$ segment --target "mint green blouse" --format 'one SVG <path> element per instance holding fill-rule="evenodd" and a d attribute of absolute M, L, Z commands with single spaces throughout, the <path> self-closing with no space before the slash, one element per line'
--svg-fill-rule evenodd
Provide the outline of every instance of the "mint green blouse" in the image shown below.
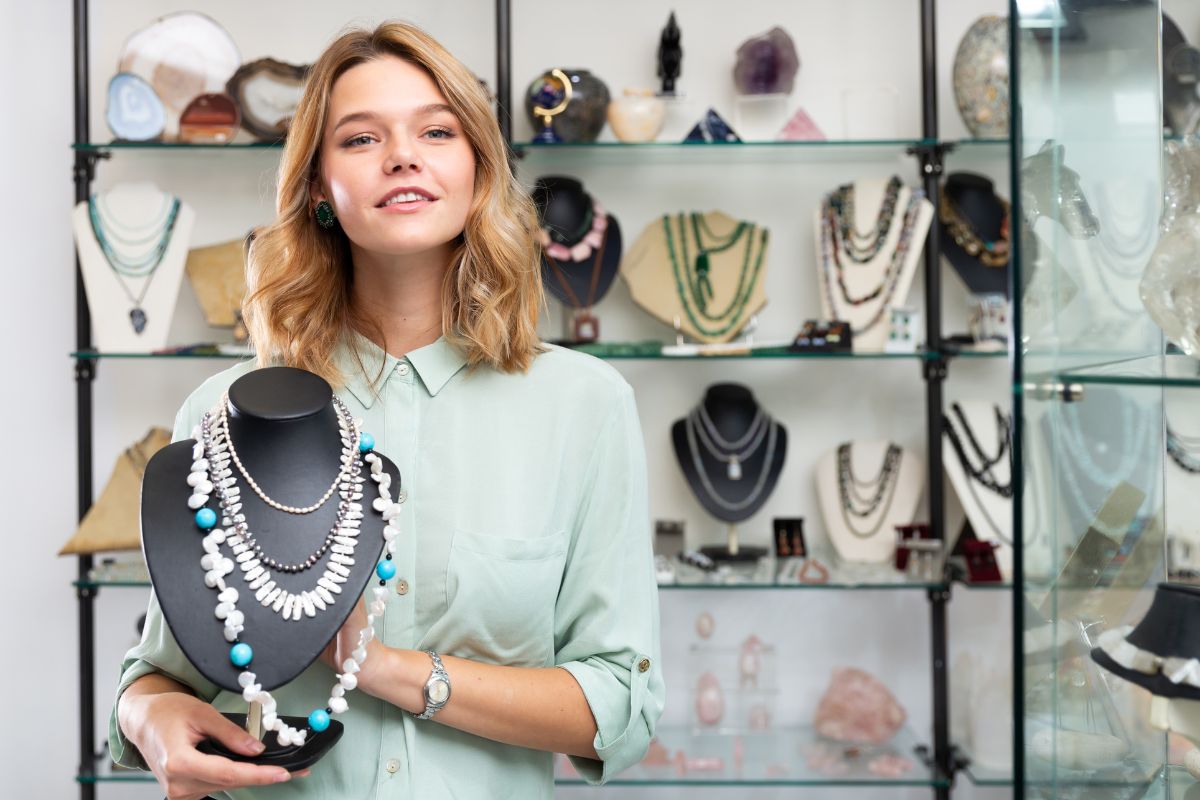
<path fill-rule="evenodd" d="M 360 371 L 346 346 L 336 356 L 347 382 L 339 394 L 376 440 L 377 449 L 398 464 L 405 492 L 396 575 L 379 636 L 388 647 L 434 651 L 488 663 L 527 667 L 558 666 L 575 677 L 598 724 L 594 745 L 600 760 L 571 758 L 589 783 L 602 783 L 643 757 L 663 708 L 665 691 L 660 664 L 659 617 L 649 518 L 644 446 L 632 389 L 616 370 L 596 358 L 554 346 L 536 357 L 527 374 L 506 374 L 484 367 L 469 371 L 460 352 L 442 338 L 399 359 L 357 336 L 366 372 Z M 362 692 L 349 692 L 344 737 L 303 780 L 230 792 L 230 798 L 552 798 L 552 754 L 495 742 L 412 716 Z M 245 701 L 205 680 L 183 656 L 152 595 L 141 642 L 125 655 L 116 697 L 135 679 L 153 671 L 168 674 L 222 711 L 245 711 Z M 335 680 L 333 671 L 319 661 L 274 693 L 281 713 L 301 715 L 322 704 Z M 255 367 L 246 361 L 208 379 L 187 400 L 176 417 L 174 439 L 185 439 L 232 382 Z M 127 767 L 146 767 L 117 724 L 114 703 L 109 739 L 113 760 Z"/>

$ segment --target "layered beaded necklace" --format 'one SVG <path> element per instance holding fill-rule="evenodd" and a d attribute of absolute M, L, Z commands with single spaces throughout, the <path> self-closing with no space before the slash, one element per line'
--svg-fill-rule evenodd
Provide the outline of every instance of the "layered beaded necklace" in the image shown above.
<path fill-rule="evenodd" d="M 838 487 L 842 517 L 848 531 L 857 538 L 867 539 L 878 533 L 894 499 L 903 452 L 897 445 L 889 443 L 879 473 L 870 480 L 861 480 L 853 473 L 851 444 L 845 443 L 837 448 Z M 873 525 L 865 532 L 856 528 L 851 517 L 866 519 L 878 511 L 878 517 Z M 874 493 L 869 496 L 863 496 L 858 489 L 864 489 Z"/>
<path fill-rule="evenodd" d="M 823 287 L 829 308 L 835 320 L 845 318 L 839 311 L 839 304 L 834 295 L 833 285 L 836 281 L 843 304 L 855 307 L 879 300 L 878 308 L 866 323 L 851 329 L 855 333 L 862 333 L 875 327 L 883 318 L 889 307 L 905 263 L 924 194 L 923 190 L 912 189 L 898 240 L 879 283 L 864 295 L 853 296 L 846 284 L 841 254 L 845 249 L 839 234 L 842 224 L 834 210 L 834 193 L 826 196 L 821 208 L 821 260 L 824 273 Z"/>
<path fill-rule="evenodd" d="M 689 249 L 688 215 L 679 214 L 674 221 L 669 215 L 664 215 L 662 221 L 677 294 L 687 316 L 694 328 L 704 336 L 717 337 L 739 329 L 744 322 L 745 310 L 757 284 L 768 242 L 768 230 L 750 223 L 740 222 L 725 240 L 706 246 L 702 237 L 716 238 L 706 226 L 701 214 L 691 213 L 690 220 L 697 252 L 694 262 Z M 718 312 L 708 306 L 715 297 L 710 275 L 712 268 L 710 256 L 732 249 L 744 235 L 745 241 L 737 285 L 727 305 Z M 757 254 L 751 262 L 757 239 Z M 680 244 L 677 252 L 676 238 Z"/>
<path fill-rule="evenodd" d="M 858 232 L 855 220 L 855 191 L 853 183 L 840 186 L 829 196 L 830 208 L 835 222 L 840 247 L 847 258 L 856 263 L 868 263 L 880 252 L 886 241 L 892 225 L 899 194 L 903 185 L 899 176 L 894 176 L 888 181 L 878 216 L 872 230 L 866 233 Z"/>
<path fill-rule="evenodd" d="M 229 398 L 225 394 L 217 407 L 206 413 L 194 432 L 193 463 L 187 481 L 193 493 L 188 502 L 197 527 L 202 533 L 204 584 L 218 593 L 215 616 L 223 622 L 231 663 L 242 670 L 237 679 L 245 702 L 262 704 L 264 729 L 276 732 L 280 746 L 303 746 L 310 731 L 318 733 L 329 727 L 330 715 L 347 711 L 346 692 L 357 687 L 357 675 L 367 656 L 366 646 L 375 635 L 374 621 L 384 613 L 387 594 L 386 581 L 396 575 L 393 561 L 401 507 L 390 496 L 391 476 L 384 471 L 382 459 L 374 452 L 374 437 L 360 431 L 361 422 L 353 419 L 341 399 L 333 396 L 342 444 L 341 468 L 335 486 L 339 496 L 337 520 L 320 548 L 299 564 L 284 564 L 267 556 L 251 532 L 242 509 L 240 490 L 231 468 L 232 461 L 261 498 L 272 507 L 292 513 L 309 513 L 323 506 L 332 495 L 332 490 L 314 505 L 299 510 L 270 500 L 237 459 L 228 425 Z M 239 567 L 247 591 L 253 591 L 255 600 L 289 620 L 311 618 L 333 605 L 348 579 L 363 517 L 362 465 L 366 463 L 379 495 L 370 506 L 384 521 L 385 558 L 375 566 L 380 585 L 374 589 L 366 624 L 359 634 L 357 647 L 343 663 L 325 707 L 314 709 L 308 716 L 306 729 L 289 727 L 278 714 L 276 700 L 256 682 L 256 674 L 246 669 L 255 657 L 251 645 L 241 640 L 246 616 L 236 608 L 241 592 L 224 580 Z M 273 574 L 302 572 L 313 567 L 330 550 L 325 572 L 310 588 L 296 593 L 284 589 L 271 578 Z M 208 507 L 213 494 L 217 500 L 217 510 Z M 231 556 L 223 555 L 222 544 L 230 548 Z"/>
<path fill-rule="evenodd" d="M 129 312 L 130 323 L 136 334 L 142 334 L 148 321 L 143 304 L 153 279 L 169 245 L 180 207 L 179 197 L 164 197 L 164 203 L 153 222 L 139 228 L 121 224 L 103 206 L 97 196 L 93 194 L 88 199 L 89 220 L 95 240 L 132 307 Z M 145 278 L 139 293 L 134 294 L 126 282 L 126 278 L 132 279 Z"/>
<path fill-rule="evenodd" d="M 954 402 L 951 408 L 957 422 L 957 427 L 950 417 L 943 415 L 943 430 L 949 440 L 966 475 L 967 489 L 977 508 L 996 538 L 1003 543 L 1012 546 L 1012 539 L 1003 532 L 979 497 L 975 487 L 976 482 L 1003 498 L 1009 499 L 1013 496 L 1011 419 L 997 406 L 993 406 L 997 428 L 998 443 L 995 456 L 988 456 L 980 445 L 960 405 Z M 1007 483 L 998 480 L 992 469 L 1006 459 L 1009 466 Z M 968 440 L 975 457 L 969 455 L 956 428 L 962 428 L 963 436 Z"/>

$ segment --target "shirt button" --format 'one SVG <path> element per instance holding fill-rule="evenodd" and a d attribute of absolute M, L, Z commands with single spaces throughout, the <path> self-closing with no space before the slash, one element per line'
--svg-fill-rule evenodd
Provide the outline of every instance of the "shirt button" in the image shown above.
<path fill-rule="evenodd" d="M 400 768 L 400 764 L 398 760 L 394 759 L 389 759 L 386 763 L 385 768 L 387 772 L 393 774 L 397 772 Z"/>
<path fill-rule="evenodd" d="M 396 372 L 401 376 L 406 376 L 409 374 L 410 368 L 408 364 L 404 362 L 397 363 Z"/>
<path fill-rule="evenodd" d="M 639 672 L 646 673 L 649 669 L 651 664 L 649 658 L 642 658 L 638 664 L 638 668 Z"/>
<path fill-rule="evenodd" d="M 397 582 L 396 586 L 396 590 L 398 594 L 402 596 L 407 594 L 409 590 L 409 583 L 405 580 L 402 579 Z"/>

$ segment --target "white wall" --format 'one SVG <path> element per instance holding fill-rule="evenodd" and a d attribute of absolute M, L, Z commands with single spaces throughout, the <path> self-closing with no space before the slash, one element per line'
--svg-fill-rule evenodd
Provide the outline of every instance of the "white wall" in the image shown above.
<path fill-rule="evenodd" d="M 3 465 L 4 507 L 14 511 L 8 540 L 16 543 L 4 632 L 17 647 L 2 669 L 8 724 L 0 735 L 6 768 L 5 795 L 66 798 L 74 795 L 76 704 L 74 562 L 53 555 L 74 527 L 74 404 L 70 352 L 73 340 L 70 151 L 72 124 L 70 15 L 66 5 L 10 1 L 0 24 L 5 80 L 0 83 L 6 188 L 0 195 L 9 286 L 0 318 L 19 377 L 3 395 L 14 456 Z M 790 430 L 791 450 L 779 487 L 763 511 L 743 526 L 748 541 L 763 541 L 770 517 L 803 514 L 816 541 L 823 539 L 811 488 L 811 464 L 821 452 L 852 436 L 888 436 L 923 453 L 923 386 L 916 363 L 734 362 L 670 364 L 619 362 L 637 390 L 648 445 L 654 516 L 686 518 L 691 546 L 718 540 L 721 532 L 703 518 L 679 477 L 666 443 L 666 430 L 714 380 L 745 381 Z M 733 643 L 754 631 L 778 647 L 786 683 L 778 720 L 805 723 L 834 665 L 857 664 L 884 678 L 908 709 L 912 728 L 927 739 L 930 726 L 928 607 L 921 593 L 668 593 L 663 596 L 664 647 L 671 698 L 665 721 L 687 720 L 684 654 L 696 614 L 709 609 Z M 832 136 L 839 135 L 842 90 L 885 83 L 897 89 L 896 135 L 919 135 L 919 32 L 915 2 L 876 0 L 730 3 L 695 0 L 676 4 L 686 51 L 682 86 L 696 104 L 728 111 L 733 89 L 725 77 L 738 42 L 779 22 L 794 36 L 803 63 L 793 98 Z M 523 177 L 563 170 L 578 175 L 620 218 L 630 242 L 651 218 L 668 210 L 721 208 L 771 227 L 773 244 L 761 336 L 790 336 L 802 319 L 818 315 L 809 218 L 820 194 L 853 177 L 898 174 L 915 183 L 914 162 L 894 154 L 849 154 L 843 163 L 797 159 L 781 166 L 766 162 L 573 165 L 568 159 L 523 164 Z M 654 85 L 654 46 L 671 4 L 661 0 L 620 0 L 599 6 L 521 0 L 514 13 L 514 87 L 518 98 L 533 74 L 553 64 L 590 66 L 617 94 L 624 85 Z M 194 246 L 226 240 L 271 217 L 275 152 L 125 153 L 99 166 L 97 190 L 126 179 L 149 178 L 184 197 L 197 211 Z M 102 362 L 96 387 L 95 480 L 100 489 L 118 452 L 153 424 L 169 424 L 181 399 L 221 362 Z M 294 4 L 218 1 L 202 5 L 232 33 L 246 60 L 266 55 L 307 62 L 347 20 L 334 5 L 309 3 L 297 21 Z M 353 6 L 361 22 L 404 16 L 425 25 L 480 75 L 493 81 L 492 4 L 483 0 L 436 5 L 371 1 Z M 103 92 L 125 35 L 151 19 L 188 3 L 103 0 L 92 5 L 92 137 L 104 141 Z M 111 688 L 146 595 L 142 590 L 105 590 L 97 606 L 97 736 L 103 741 Z M 1008 594 L 959 591 L 951 608 L 951 644 L 1007 652 Z M 944 137 L 964 134 L 948 88 L 950 64 L 960 35 L 980 12 L 1004 12 L 1003 0 L 940 3 L 939 89 Z M 946 395 L 1004 400 L 1006 365 L 1000 361 L 955 362 Z M 664 329 L 635 309 L 620 282 L 600 307 L 606 338 L 662 337 Z M 172 341 L 191 342 L 225 336 L 205 328 L 191 288 L 184 282 L 173 327 Z M 983 171 L 1007 194 L 1003 153 L 964 149 L 952 157 L 949 168 Z M 948 270 L 945 275 L 946 329 L 962 330 L 966 294 Z M 811 797 L 927 798 L 926 790 L 867 792 L 813 791 Z M 157 797 L 155 788 L 105 785 L 100 797 Z M 976 790 L 962 778 L 957 797 L 1002 797 L 1006 792 Z M 660 789 L 653 797 L 680 798 L 684 790 Z M 923 289 L 919 280 L 909 299 L 920 308 Z M 763 790 L 754 797 L 792 796 L 793 792 Z M 554 332 L 560 313 L 552 306 L 547 329 Z M 698 798 L 733 795 L 688 790 Z M 562 790 L 563 797 L 583 797 L 584 790 Z M 646 793 L 614 790 L 613 796 L 642 796 Z M 517 113 L 518 136 L 529 128 Z"/>

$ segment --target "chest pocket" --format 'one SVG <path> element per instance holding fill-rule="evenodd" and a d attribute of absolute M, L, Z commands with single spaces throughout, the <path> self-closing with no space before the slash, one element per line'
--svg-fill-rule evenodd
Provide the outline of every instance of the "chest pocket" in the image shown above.
<path fill-rule="evenodd" d="M 565 530 L 537 538 L 511 538 L 454 529 L 446 574 L 447 611 L 441 622 L 440 644 L 453 654 L 510 666 L 544 666 L 552 663 L 554 634 L 553 628 L 555 604 L 565 565 L 568 541 Z"/>

